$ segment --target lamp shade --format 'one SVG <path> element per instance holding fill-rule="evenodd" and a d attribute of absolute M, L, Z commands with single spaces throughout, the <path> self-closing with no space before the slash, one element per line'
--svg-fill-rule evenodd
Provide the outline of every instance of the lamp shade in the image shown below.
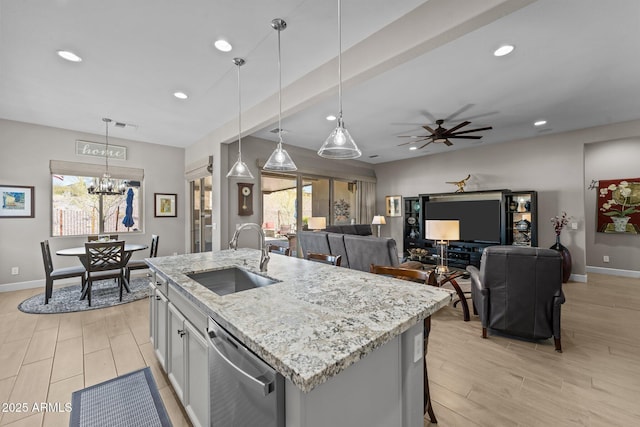
<path fill-rule="evenodd" d="M 459 240 L 459 220 L 425 220 L 425 238 L 435 240 Z"/>
<path fill-rule="evenodd" d="M 374 216 L 372 223 L 374 225 L 384 225 L 386 224 L 385 217 L 381 215 L 378 215 Z"/>
<path fill-rule="evenodd" d="M 308 221 L 308 228 L 311 230 L 319 230 L 326 229 L 326 218 L 324 217 L 310 217 Z"/>

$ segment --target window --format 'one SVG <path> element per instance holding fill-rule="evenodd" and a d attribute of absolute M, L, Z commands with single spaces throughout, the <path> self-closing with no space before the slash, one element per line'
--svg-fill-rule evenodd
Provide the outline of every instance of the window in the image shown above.
<path fill-rule="evenodd" d="M 110 233 L 120 234 L 143 231 L 143 222 L 141 180 L 142 174 L 138 169 L 132 169 L 128 178 L 126 168 L 118 168 L 122 170 L 114 174 L 110 168 L 111 173 L 114 178 L 127 179 L 128 183 L 127 189 L 124 195 L 111 196 L 91 195 L 87 189 L 97 171 L 95 165 L 88 165 L 77 163 L 51 161 L 52 179 L 52 236 L 73 236 Z M 127 210 L 127 195 L 130 189 L 133 194 L 133 200 L 131 205 L 133 225 L 128 227 L 123 223 Z M 87 165 L 92 169 L 92 173 L 87 175 Z M 69 173 L 75 171 L 81 172 L 79 174 Z M 66 173 L 55 173 L 62 171 Z"/>

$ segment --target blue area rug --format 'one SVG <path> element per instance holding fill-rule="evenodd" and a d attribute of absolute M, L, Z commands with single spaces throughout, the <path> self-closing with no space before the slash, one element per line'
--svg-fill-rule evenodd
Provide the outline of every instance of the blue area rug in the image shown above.
<path fill-rule="evenodd" d="M 63 287 L 54 287 L 53 292 L 48 304 L 44 305 L 44 293 L 29 298 L 19 304 L 18 308 L 21 312 L 36 314 L 44 314 L 63 313 L 97 309 L 113 306 L 130 302 L 145 298 L 149 295 L 149 277 L 136 277 L 130 279 L 130 293 L 123 291 L 123 299 L 121 303 L 119 300 L 119 288 L 115 281 L 111 279 L 99 281 L 95 282 L 92 287 L 92 304 L 90 308 L 86 299 L 80 301 L 81 289 L 81 284 Z"/>
<path fill-rule="evenodd" d="M 69 426 L 75 426 L 88 427 L 92 426 L 129 427 L 136 426 L 163 427 L 172 425 L 163 404 L 150 368 L 146 367 L 140 370 L 132 372 L 72 393 L 72 407 Z"/>

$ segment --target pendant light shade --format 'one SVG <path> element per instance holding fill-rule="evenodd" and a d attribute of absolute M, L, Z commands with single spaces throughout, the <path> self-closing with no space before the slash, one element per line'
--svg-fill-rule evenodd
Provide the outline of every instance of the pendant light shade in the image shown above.
<path fill-rule="evenodd" d="M 234 58 L 233 61 L 237 67 L 238 79 L 238 158 L 227 174 L 226 178 L 235 178 L 254 179 L 254 177 L 246 164 L 242 161 L 241 144 L 241 90 L 240 67 L 245 64 L 245 60 L 241 58 Z"/>
<path fill-rule="evenodd" d="M 339 91 L 338 95 L 339 107 L 337 126 L 331 133 L 319 150 L 318 155 L 325 158 L 334 159 L 354 159 L 361 156 L 361 152 L 345 127 L 342 116 L 342 88 L 341 65 L 341 0 L 338 0 L 338 34 L 339 46 L 338 63 Z"/>
<path fill-rule="evenodd" d="M 296 171 L 297 167 L 287 152 L 283 147 L 281 119 L 282 107 L 282 77 L 280 32 L 287 28 L 286 27 L 286 23 L 283 19 L 276 18 L 271 21 L 271 27 L 278 31 L 278 59 L 279 81 L 279 89 L 278 96 L 279 102 L 278 125 L 278 144 L 262 169 L 269 171 L 278 171 L 282 172 L 291 171 Z"/>

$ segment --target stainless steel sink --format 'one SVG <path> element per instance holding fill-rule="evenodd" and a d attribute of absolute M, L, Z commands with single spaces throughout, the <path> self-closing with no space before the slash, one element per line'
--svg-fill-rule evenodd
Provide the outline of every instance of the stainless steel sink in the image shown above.
<path fill-rule="evenodd" d="M 279 281 L 235 267 L 217 270 L 212 270 L 194 273 L 188 273 L 187 276 L 204 286 L 208 289 L 221 296 L 278 283 Z"/>

